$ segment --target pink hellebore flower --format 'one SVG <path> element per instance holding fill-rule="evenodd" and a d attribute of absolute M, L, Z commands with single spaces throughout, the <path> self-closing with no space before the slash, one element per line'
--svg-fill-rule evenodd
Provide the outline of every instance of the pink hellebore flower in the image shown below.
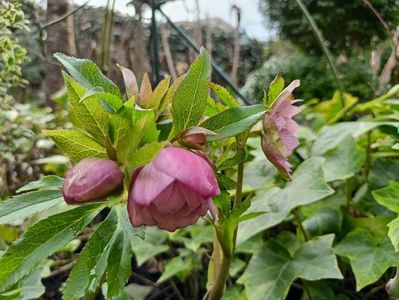
<path fill-rule="evenodd" d="M 64 200 L 69 204 L 76 204 L 90 201 L 103 200 L 108 197 L 110 193 L 122 184 L 124 175 L 120 169 L 116 162 L 108 159 L 90 158 L 82 160 L 69 171 L 66 176 L 63 187 L 63 192 Z"/>
<path fill-rule="evenodd" d="M 300 108 L 292 105 L 299 100 L 293 100 L 292 92 L 296 88 L 300 86 L 300 80 L 295 80 L 283 91 L 281 93 L 273 104 L 270 112 L 264 115 L 263 124 L 262 147 L 266 156 L 275 166 L 286 179 L 291 179 L 291 166 L 288 161 L 288 158 L 299 144 L 298 139 L 293 135 L 300 126 L 291 118 L 301 112 Z"/>
<path fill-rule="evenodd" d="M 135 228 L 141 225 L 156 225 L 161 228 L 170 231 L 174 231 L 178 228 L 185 227 L 194 223 L 209 210 L 215 218 L 215 209 L 213 205 L 212 198 L 221 193 L 212 168 L 207 161 L 195 154 L 185 149 L 174 147 L 168 147 L 161 150 L 156 159 L 136 172 L 133 177 L 128 198 L 128 210 L 131 222 Z"/>

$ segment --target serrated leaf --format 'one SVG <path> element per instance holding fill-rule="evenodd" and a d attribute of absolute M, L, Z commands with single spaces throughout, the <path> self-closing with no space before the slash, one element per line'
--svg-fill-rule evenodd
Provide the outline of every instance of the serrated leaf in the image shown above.
<path fill-rule="evenodd" d="M 106 158 L 107 154 L 105 148 L 88 136 L 79 131 L 73 130 L 44 130 L 43 133 L 52 139 L 56 143 L 57 147 L 65 153 L 72 161 L 77 162 L 85 158 L 94 157 L 102 158 Z"/>
<path fill-rule="evenodd" d="M 76 208 L 50 217 L 39 222 L 28 228 L 24 235 L 15 243 L 9 247 L 0 259 L 0 292 L 4 291 L 21 279 L 32 270 L 44 259 L 53 253 L 58 249 L 63 247 L 80 233 L 92 220 L 97 214 L 102 207 L 99 203 Z"/>
<path fill-rule="evenodd" d="M 174 95 L 172 103 L 173 132 L 177 133 L 182 130 L 190 127 L 197 126 L 199 121 L 202 116 L 205 109 L 208 95 L 208 87 L 211 71 L 211 63 L 208 55 L 204 48 L 201 48 L 200 54 L 191 66 L 186 75 L 178 87 Z"/>
<path fill-rule="evenodd" d="M 237 107 L 240 106 L 238 101 L 233 97 L 227 89 L 222 86 L 212 82 L 211 81 L 209 85 L 211 89 L 215 94 L 221 102 L 229 108 Z"/>
<path fill-rule="evenodd" d="M 327 278 L 342 279 L 332 247 L 334 236 L 330 235 L 322 236 L 301 244 L 292 233 L 284 232 L 278 236 L 267 241 L 261 249 L 251 259 L 246 270 L 238 282 L 244 284 L 248 299 L 255 300 L 261 300 L 265 299 L 276 300 L 283 300 L 287 296 L 290 286 L 298 277 L 307 280 L 317 280 Z"/>
<path fill-rule="evenodd" d="M 342 180 L 353 176 L 360 171 L 364 163 L 366 158 L 366 154 L 364 149 L 360 149 L 351 135 L 346 135 L 346 137 L 342 139 L 342 142 L 335 148 L 328 150 L 323 156 L 325 160 L 322 167 L 326 181 L 328 182 L 336 180 Z"/>
<path fill-rule="evenodd" d="M 207 139 L 209 141 L 221 139 L 237 135 L 250 129 L 261 119 L 265 111 L 265 107 L 262 105 L 252 105 L 254 106 L 242 107 L 235 107 L 224 111 L 208 119 L 199 125 L 218 134 L 212 136 L 208 136 Z"/>
<path fill-rule="evenodd" d="M 356 279 L 356 290 L 359 291 L 366 286 L 375 282 L 382 276 L 389 267 L 393 267 L 397 265 L 397 255 L 395 252 L 393 247 L 388 238 L 384 237 L 382 241 L 378 240 L 367 230 L 361 228 L 357 228 L 352 231 L 335 247 L 335 251 L 338 255 L 346 257 L 349 259 Z"/>
<path fill-rule="evenodd" d="M 334 193 L 334 190 L 327 185 L 324 179 L 321 167 L 323 162 L 322 158 L 312 158 L 303 162 L 294 172 L 292 182 L 289 182 L 282 190 L 272 189 L 267 192 L 257 194 L 252 200 L 251 206 L 247 212 L 252 212 L 263 211 L 267 213 L 254 219 L 241 223 L 238 230 L 237 242 L 240 243 L 254 235 L 260 232 L 278 224 L 284 220 L 289 214 L 291 210 L 297 207 L 315 202 L 324 198 Z"/>
<path fill-rule="evenodd" d="M 264 99 L 264 105 L 268 105 L 271 106 L 276 99 L 283 90 L 284 88 L 284 83 L 285 83 L 283 78 L 281 75 L 277 75 L 270 84 L 268 90 L 267 94 L 267 98 Z"/>
<path fill-rule="evenodd" d="M 99 103 L 106 104 L 105 108 L 107 108 L 109 112 L 114 113 L 118 111 L 123 105 L 123 99 L 110 93 L 106 92 L 105 92 L 101 89 L 91 89 L 93 90 L 88 90 L 84 96 L 80 99 L 80 102 L 84 101 L 97 100 Z"/>
<path fill-rule="evenodd" d="M 23 219 L 35 213 L 49 208 L 63 201 L 63 198 L 60 190 L 37 190 L 39 191 L 34 191 L 15 196 L 8 200 L 0 203 L 0 223 L 8 223 L 12 221 Z"/>
<path fill-rule="evenodd" d="M 103 223 L 99 226 L 83 249 L 78 258 L 69 276 L 63 292 L 63 300 L 76 300 L 80 299 L 87 294 L 87 289 L 95 290 L 101 281 L 101 278 L 106 268 L 106 263 L 109 251 L 109 246 L 118 224 L 118 219 L 116 210 L 112 209 Z M 105 258 L 101 259 L 105 254 Z"/>
<path fill-rule="evenodd" d="M 88 89 L 99 87 L 103 89 L 106 92 L 110 93 L 119 97 L 121 96 L 119 89 L 115 84 L 102 73 L 95 63 L 87 59 L 80 59 L 73 57 L 60 53 L 55 53 L 54 55 L 67 70 L 77 81 Z"/>
<path fill-rule="evenodd" d="M 36 181 L 33 181 L 18 189 L 17 192 L 18 193 L 36 190 L 59 190 L 63 184 L 64 180 L 64 179 L 58 176 L 54 175 L 47 175 L 49 176 L 45 176 L 40 179 Z"/>
<path fill-rule="evenodd" d="M 169 76 L 160 81 L 159 83 L 155 89 L 154 90 L 149 100 L 149 107 L 153 108 L 156 110 L 160 109 L 161 102 L 168 90 L 171 77 Z"/>
<path fill-rule="evenodd" d="M 108 134 L 109 115 L 108 114 L 98 100 L 93 98 L 81 102 L 80 100 L 87 94 L 87 90 L 72 78 L 68 75 L 64 73 L 64 79 L 66 86 L 69 100 L 71 104 L 72 110 L 77 126 L 85 130 L 97 140 L 100 144 L 104 145 Z"/>
<path fill-rule="evenodd" d="M 134 148 L 136 144 L 132 141 L 135 139 L 133 133 L 140 134 L 134 131 L 133 118 L 133 109 L 123 106 L 118 113 L 111 116 L 109 134 L 111 142 L 116 150 L 116 154 L 119 161 L 124 163 L 126 158 L 129 154 L 126 155 L 126 152 L 131 152 L 135 150 Z M 126 146 L 130 144 L 130 148 Z"/>
<path fill-rule="evenodd" d="M 135 169 L 145 165 L 151 162 L 166 145 L 168 143 L 164 142 L 151 142 L 153 143 L 146 144 L 135 152 L 132 155 L 128 162 L 128 166 Z"/>
<path fill-rule="evenodd" d="M 183 74 L 176 79 L 169 88 L 167 92 L 165 97 L 163 98 L 159 107 L 158 111 L 161 112 L 168 107 L 169 104 L 171 104 L 172 100 L 173 99 L 177 89 L 183 80 L 185 76 L 185 74 Z"/>

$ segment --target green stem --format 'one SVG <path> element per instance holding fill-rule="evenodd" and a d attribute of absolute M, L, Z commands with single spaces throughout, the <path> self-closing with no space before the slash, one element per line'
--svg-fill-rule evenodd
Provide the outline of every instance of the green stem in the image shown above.
<path fill-rule="evenodd" d="M 342 106 L 342 110 L 345 106 L 344 96 L 343 93 L 343 89 L 340 78 L 339 79 L 338 73 L 331 54 L 329 50 L 326 45 L 325 41 L 322 35 L 322 33 L 315 22 L 312 16 L 302 1 L 303 0 L 295 0 L 302 11 L 304 15 L 307 19 L 316 38 L 323 52 L 327 59 L 332 71 L 339 89 L 341 106 Z"/>
<path fill-rule="evenodd" d="M 305 241 L 308 241 L 309 239 L 305 229 L 303 226 L 301 219 L 296 209 L 295 208 L 292 212 L 298 224 L 300 230 L 303 236 Z"/>
<path fill-rule="evenodd" d="M 224 290 L 229 273 L 229 270 L 234 253 L 235 246 L 238 226 L 238 224 L 234 230 L 233 242 L 232 240 L 233 245 L 231 249 L 226 249 L 222 246 L 222 252 L 223 256 L 219 272 L 218 271 L 217 278 L 215 284 L 210 291 L 209 300 L 219 300 L 223 297 Z M 233 207 L 235 207 L 241 203 L 242 197 L 243 178 L 244 172 L 244 162 L 241 162 L 238 164 L 237 175 L 236 193 L 235 197 Z"/>

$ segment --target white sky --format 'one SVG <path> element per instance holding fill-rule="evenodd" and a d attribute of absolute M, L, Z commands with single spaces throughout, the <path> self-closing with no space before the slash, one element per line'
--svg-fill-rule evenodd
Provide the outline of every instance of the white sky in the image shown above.
<path fill-rule="evenodd" d="M 231 6 L 234 4 L 241 8 L 242 12 L 241 22 L 242 24 L 242 28 L 245 29 L 249 36 L 264 41 L 268 40 L 274 34 L 264 26 L 262 16 L 258 8 L 258 0 L 199 0 L 201 18 L 210 17 L 219 17 L 233 25 L 235 24 L 235 13 L 231 11 Z M 172 21 L 176 21 L 195 20 L 195 13 L 194 9 L 195 5 L 195 0 L 177 0 L 164 4 L 162 7 L 163 11 L 167 14 Z M 132 6 L 127 7 L 126 4 L 131 0 L 116 0 L 116 9 L 123 13 L 128 13 L 130 9 L 132 12 L 133 10 Z M 104 6 L 107 1 L 105 0 L 91 0 L 88 5 L 99 6 Z M 81 4 L 85 2 L 85 0 L 73 0 L 76 4 Z M 188 14 L 183 1 L 185 1 L 186 5 L 190 9 Z M 149 12 L 144 16 L 149 16 Z"/>

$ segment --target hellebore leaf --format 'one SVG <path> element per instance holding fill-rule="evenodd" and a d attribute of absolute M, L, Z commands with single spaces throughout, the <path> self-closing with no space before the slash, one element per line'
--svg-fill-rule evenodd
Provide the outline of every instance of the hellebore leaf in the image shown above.
<path fill-rule="evenodd" d="M 95 63 L 87 59 L 80 59 L 73 57 L 60 53 L 55 53 L 54 55 L 61 64 L 66 68 L 70 75 L 76 79 L 79 83 L 89 89 L 100 87 L 106 92 L 110 93 L 119 97 L 121 97 L 120 91 L 118 87 L 109 79 L 102 73 Z"/>
<path fill-rule="evenodd" d="M 61 180 L 56 183 L 48 185 L 46 181 L 46 176 L 43 179 L 29 184 L 25 187 L 20 189 L 19 191 L 25 191 L 39 189 L 35 191 L 31 191 L 15 196 L 8 200 L 0 203 L 0 223 L 7 223 L 16 220 L 25 218 L 35 213 L 49 208 L 63 201 L 63 198 L 60 189 L 63 182 Z"/>
<path fill-rule="evenodd" d="M 280 190 L 275 188 L 263 193 L 258 193 L 252 200 L 251 206 L 247 212 L 256 212 L 263 211 L 267 213 L 254 219 L 249 220 L 240 224 L 238 229 L 237 242 L 238 244 L 262 231 L 278 224 L 283 221 L 289 214 L 291 210 L 297 207 L 315 202 L 324 198 L 334 193 L 334 190 L 327 185 L 324 179 L 321 167 L 323 159 L 319 158 L 312 158 L 305 161 L 297 168 L 293 174 L 293 178 L 292 182 L 287 183 L 285 187 Z"/>
<path fill-rule="evenodd" d="M 90 137 L 79 131 L 73 130 L 45 130 L 42 132 L 52 139 L 56 144 L 72 161 L 77 162 L 85 158 L 94 157 L 102 158 L 106 158 L 107 154 L 105 148 L 98 143 Z"/>
<path fill-rule="evenodd" d="M 240 106 L 239 102 L 233 97 L 227 89 L 222 86 L 212 82 L 210 82 L 210 85 L 209 85 L 211 89 L 217 97 L 223 104 L 229 108 L 237 107 Z"/>
<path fill-rule="evenodd" d="M 267 96 L 264 100 L 264 105 L 269 105 L 270 107 L 280 94 L 283 91 L 285 82 L 282 76 L 281 75 L 277 75 L 270 84 L 268 89 Z"/>
<path fill-rule="evenodd" d="M 377 240 L 373 234 L 367 230 L 362 228 L 357 228 L 352 231 L 335 247 L 335 251 L 338 255 L 346 257 L 349 259 L 356 279 L 356 290 L 358 291 L 366 286 L 375 282 L 382 276 L 389 267 L 393 267 L 397 265 L 397 256 L 392 245 L 387 237 L 384 237 L 383 240 Z"/>
<path fill-rule="evenodd" d="M 83 249 L 78 258 L 70 274 L 65 287 L 63 290 L 63 300 L 71 300 L 80 299 L 87 294 L 88 289 L 94 291 L 101 282 L 101 278 L 106 268 L 106 263 L 112 238 L 116 230 L 118 224 L 118 220 L 116 210 L 112 209 L 103 223 L 99 226 Z"/>
<path fill-rule="evenodd" d="M 208 96 L 208 88 L 211 72 L 211 66 L 210 59 L 205 49 L 201 48 L 200 54 L 193 63 L 182 81 L 177 88 L 172 101 L 172 113 L 174 129 L 171 131 L 175 134 L 182 130 L 190 127 L 197 126 L 204 112 Z"/>
<path fill-rule="evenodd" d="M 41 261 L 59 249 L 63 247 L 80 233 L 94 218 L 102 207 L 100 204 L 92 204 L 83 206 L 58 214 L 52 216 L 39 222 L 28 228 L 24 235 L 15 243 L 9 247 L 0 259 L 0 292 L 3 292 L 21 279 L 27 274 L 31 272 Z"/>
<path fill-rule="evenodd" d="M 347 135 L 347 136 L 343 138 L 341 143 L 335 148 L 328 150 L 323 156 L 325 160 L 322 167 L 326 181 L 328 182 L 336 180 L 342 180 L 353 176 L 360 171 L 365 161 L 366 155 L 364 149 L 360 149 L 351 135 Z"/>
<path fill-rule="evenodd" d="M 99 102 L 98 99 L 92 98 L 87 99 L 84 101 L 80 100 L 87 94 L 87 90 L 66 73 L 64 73 L 64 79 L 67 90 L 68 96 L 76 122 L 76 125 L 85 130 L 96 139 L 99 143 L 103 145 L 108 134 L 108 128 L 109 116 L 103 107 Z"/>
<path fill-rule="evenodd" d="M 151 142 L 153 143 L 146 144 L 135 152 L 132 155 L 129 161 L 128 160 L 129 167 L 136 169 L 137 168 L 145 165 L 151 162 L 157 155 L 166 145 L 166 142 Z"/>
<path fill-rule="evenodd" d="M 291 284 L 298 278 L 309 280 L 317 280 L 327 278 L 342 279 L 332 247 L 334 236 L 330 234 L 316 238 L 302 244 L 292 233 L 284 232 L 275 237 L 268 240 L 251 259 L 246 270 L 238 282 L 245 285 L 245 289 L 248 299 L 255 300 L 271 299 L 276 300 L 282 300 L 286 298 Z"/>
<path fill-rule="evenodd" d="M 123 99 L 119 98 L 119 97 L 107 92 L 105 92 L 101 89 L 96 89 L 92 90 L 88 90 L 86 94 L 80 99 L 80 102 L 84 101 L 95 100 L 101 104 L 103 105 L 103 106 L 108 112 L 113 113 L 117 112 L 123 105 Z"/>
<path fill-rule="evenodd" d="M 207 136 L 207 140 L 210 141 L 221 139 L 237 135 L 250 129 L 260 120 L 265 112 L 265 107 L 262 105 L 252 105 L 254 106 L 242 107 L 234 107 L 219 113 L 213 116 L 199 125 L 218 134 L 211 136 Z"/>
<path fill-rule="evenodd" d="M 128 98 L 130 98 L 134 96 L 137 96 L 139 92 L 139 90 L 136 77 L 133 71 L 127 68 L 120 65 L 118 65 L 118 66 L 122 73 L 124 81 L 126 93 Z"/>
<path fill-rule="evenodd" d="M 153 108 L 157 111 L 160 107 L 162 99 L 163 99 L 167 92 L 169 87 L 170 80 L 170 76 L 167 77 L 161 81 L 159 83 L 155 89 L 154 90 L 149 101 L 149 107 Z"/>

